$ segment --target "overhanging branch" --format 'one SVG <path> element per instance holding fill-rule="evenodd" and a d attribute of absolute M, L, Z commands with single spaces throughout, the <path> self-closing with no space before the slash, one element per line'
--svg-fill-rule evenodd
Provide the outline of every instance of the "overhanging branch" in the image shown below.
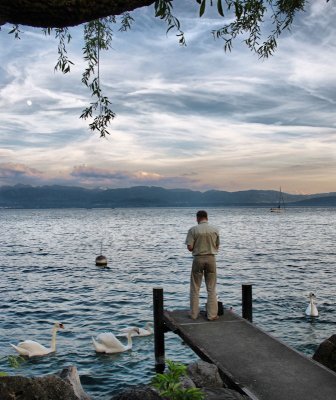
<path fill-rule="evenodd" d="M 37 27 L 43 27 L 60 28 L 78 25 L 96 19 L 106 17 L 112 15 L 119 15 L 125 12 L 153 4 L 156 0 L 1 0 L 0 5 L 0 25 L 7 23 Z"/>

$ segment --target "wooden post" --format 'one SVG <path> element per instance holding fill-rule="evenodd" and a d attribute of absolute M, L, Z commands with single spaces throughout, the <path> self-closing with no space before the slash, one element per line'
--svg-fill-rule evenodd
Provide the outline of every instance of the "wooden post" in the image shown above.
<path fill-rule="evenodd" d="M 247 321 L 253 322 L 252 313 L 252 284 L 243 284 L 242 287 L 242 316 L 243 318 L 249 320 Z"/>
<path fill-rule="evenodd" d="M 153 288 L 153 302 L 154 324 L 154 341 L 155 363 L 155 371 L 158 373 L 163 373 L 165 368 L 165 353 L 164 332 L 163 309 L 163 288 Z"/>

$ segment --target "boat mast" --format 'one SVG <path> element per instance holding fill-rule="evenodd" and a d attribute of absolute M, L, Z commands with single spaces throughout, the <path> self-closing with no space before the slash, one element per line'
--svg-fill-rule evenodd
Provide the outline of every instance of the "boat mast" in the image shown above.
<path fill-rule="evenodd" d="M 281 208 L 281 203 L 282 201 L 282 205 L 285 210 L 285 205 L 284 200 L 281 189 L 281 188 L 280 186 L 279 201 L 279 206 L 277 207 Z"/>

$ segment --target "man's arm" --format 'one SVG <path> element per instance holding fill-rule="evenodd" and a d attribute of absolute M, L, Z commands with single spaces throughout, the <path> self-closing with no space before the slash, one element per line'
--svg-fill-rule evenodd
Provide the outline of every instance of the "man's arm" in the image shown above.
<path fill-rule="evenodd" d="M 190 230 L 188 231 L 185 243 L 187 245 L 187 249 L 191 252 L 193 251 L 194 244 L 194 240 L 192 232 L 192 229 L 188 229 Z"/>

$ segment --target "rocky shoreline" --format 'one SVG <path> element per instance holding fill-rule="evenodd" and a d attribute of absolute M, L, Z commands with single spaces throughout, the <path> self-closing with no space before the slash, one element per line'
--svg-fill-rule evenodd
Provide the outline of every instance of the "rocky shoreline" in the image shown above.
<path fill-rule="evenodd" d="M 81 384 L 76 366 L 69 366 L 57 374 L 40 377 L 6 376 L 0 377 L 0 400 L 93 400 L 90 396 L 85 393 Z M 199 388 L 204 394 L 204 400 L 248 400 L 249 398 L 227 384 L 225 382 L 220 375 L 218 369 L 215 365 L 200 360 L 191 364 L 187 368 L 187 374 L 181 381 L 182 388 Z M 161 397 L 155 389 L 149 385 L 140 385 L 126 388 L 123 392 L 111 397 L 111 400 L 167 400 L 167 398 Z M 336 372 L 336 333 L 321 343 L 313 356 L 313 360 Z"/>
<path fill-rule="evenodd" d="M 229 387 L 225 384 L 220 375 L 218 369 L 215 365 L 200 360 L 189 365 L 187 369 L 187 375 L 181 380 L 182 388 L 200 388 L 204 395 L 204 400 L 248 400 L 248 398 L 237 391 Z M 123 392 L 111 398 L 111 400 L 162 400 L 166 398 L 160 396 L 153 388 L 148 385 L 138 386 L 127 389 Z"/>
<path fill-rule="evenodd" d="M 41 377 L 6 376 L 0 378 L 0 400 L 93 400 L 90 396 L 85 393 L 81 385 L 77 369 L 74 365 L 64 369 L 58 374 L 54 374 Z M 189 365 L 187 369 L 187 374 L 181 381 L 182 388 L 200 388 L 205 395 L 204 399 L 209 400 L 243 400 L 249 399 L 237 391 L 229 388 L 223 381 L 219 374 L 218 369 L 215 365 L 202 361 L 198 361 Z M 156 390 L 149 385 L 139 385 L 127 388 L 123 392 L 112 397 L 111 400 L 159 400 L 164 398 L 160 396 Z"/>

